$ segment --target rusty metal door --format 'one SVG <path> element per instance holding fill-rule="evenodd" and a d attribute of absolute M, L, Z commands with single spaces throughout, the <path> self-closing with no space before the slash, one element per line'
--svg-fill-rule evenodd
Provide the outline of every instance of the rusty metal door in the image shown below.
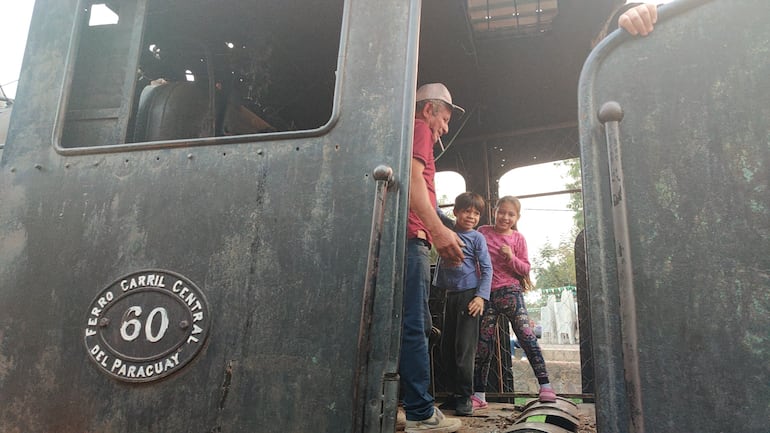
<path fill-rule="evenodd" d="M 767 432 L 770 418 L 770 189 L 770 4 L 760 0 L 702 1 L 678 0 L 661 8 L 660 19 L 652 35 L 636 39 L 620 32 L 606 39 L 589 57 L 580 80 L 580 118 L 593 347 L 596 372 L 597 423 L 599 432 Z"/>
<path fill-rule="evenodd" d="M 420 2 L 345 1 L 332 115 L 328 123 L 314 130 L 236 137 L 80 147 L 73 137 L 65 150 L 50 139 L 61 135 L 58 89 L 66 89 L 71 67 L 65 59 L 79 1 L 37 1 L 13 122 L 0 166 L 0 430 L 26 432 L 375 432 L 392 430 L 395 423 L 403 257 L 407 207 L 405 194 L 410 162 Z M 80 122 L 78 134 L 89 126 Z"/>

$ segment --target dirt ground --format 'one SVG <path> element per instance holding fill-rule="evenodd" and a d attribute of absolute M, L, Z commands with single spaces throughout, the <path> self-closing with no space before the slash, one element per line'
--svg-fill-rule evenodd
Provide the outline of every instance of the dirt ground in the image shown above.
<path fill-rule="evenodd" d="M 503 433 L 514 428 L 515 423 L 519 420 L 521 414 L 522 406 L 502 403 L 490 403 L 487 409 L 477 411 L 472 417 L 462 417 L 463 423 L 463 428 L 457 433 Z M 578 417 L 580 422 L 577 428 L 577 433 L 596 433 L 594 408 L 592 404 L 580 404 Z"/>
<path fill-rule="evenodd" d="M 458 433 L 505 433 L 513 429 L 522 412 L 522 406 L 503 403 L 489 403 L 489 408 L 476 411 L 472 417 L 459 417 L 463 422 L 463 426 Z M 595 413 L 593 404 L 583 403 L 578 405 L 578 415 L 579 423 L 575 433 L 596 433 Z M 450 416 L 454 416 L 453 411 L 444 411 L 445 415 Z M 399 426 L 398 431 L 403 431 L 403 426 Z"/>

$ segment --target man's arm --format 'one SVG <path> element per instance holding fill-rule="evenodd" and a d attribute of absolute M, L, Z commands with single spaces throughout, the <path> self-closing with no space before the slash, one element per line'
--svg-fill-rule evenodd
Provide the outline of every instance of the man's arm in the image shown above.
<path fill-rule="evenodd" d="M 409 198 L 409 208 L 415 212 L 431 234 L 433 244 L 441 257 L 449 263 L 459 263 L 464 257 L 460 246 L 461 242 L 458 236 L 451 230 L 443 225 L 437 214 L 436 209 L 430 199 L 426 183 L 423 177 L 424 165 L 419 159 L 413 158 L 412 163 L 410 179 Z"/>

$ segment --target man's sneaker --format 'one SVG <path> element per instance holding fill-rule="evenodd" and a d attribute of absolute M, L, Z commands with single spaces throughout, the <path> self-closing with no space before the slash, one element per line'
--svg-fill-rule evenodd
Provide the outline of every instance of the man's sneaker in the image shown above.
<path fill-rule="evenodd" d="M 470 397 L 457 397 L 456 399 L 455 416 L 471 416 L 473 413 L 473 405 Z"/>
<path fill-rule="evenodd" d="M 542 402 L 546 402 L 551 403 L 556 402 L 556 395 L 555 391 L 551 388 L 546 388 L 542 387 L 540 388 L 539 397 L 539 401 Z"/>
<path fill-rule="evenodd" d="M 453 418 L 446 418 L 438 408 L 434 408 L 434 412 L 432 416 L 424 420 L 416 421 L 407 420 L 405 432 L 408 433 L 451 433 L 457 432 L 461 428 L 462 423 L 459 419 Z"/>
<path fill-rule="evenodd" d="M 485 409 L 488 407 L 488 403 L 475 395 L 473 395 L 469 398 L 471 399 L 473 409 Z"/>

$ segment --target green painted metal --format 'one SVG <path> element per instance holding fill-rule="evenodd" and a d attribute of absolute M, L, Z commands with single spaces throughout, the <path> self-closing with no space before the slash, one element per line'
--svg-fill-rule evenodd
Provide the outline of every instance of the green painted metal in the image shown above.
<path fill-rule="evenodd" d="M 102 109 L 99 85 L 83 96 L 70 93 L 90 81 L 75 70 L 78 22 L 84 4 L 74 0 L 37 0 L 14 115 L 0 165 L 0 430 L 30 432 L 363 432 L 391 431 L 395 416 L 397 366 L 408 177 L 414 100 L 419 2 L 346 1 L 337 28 L 341 40 L 330 71 L 334 84 L 327 94 L 335 107 L 317 129 L 267 134 L 122 144 L 134 86 L 122 78 L 134 75 L 129 58 L 141 52 L 142 2 L 108 1 L 115 8 L 132 3 L 133 31 L 126 33 L 128 68 L 103 78 L 99 69 L 90 71 L 102 83 L 114 79 L 119 85 L 103 91 L 119 99 L 116 109 Z M 171 294 L 177 278 L 205 295 L 210 328 L 202 348 L 188 363 L 160 380 L 133 382 L 103 374 L 101 362 L 110 370 L 117 356 L 87 343 L 95 331 L 126 340 L 112 348 L 125 353 L 131 339 L 148 338 L 145 346 L 130 353 L 142 355 L 173 325 L 195 337 L 197 321 L 163 321 L 163 312 L 186 311 Z M 143 277 L 135 288 L 145 294 L 121 301 L 127 312 L 103 323 L 99 310 L 113 308 L 109 298 L 119 293 L 124 276 Z M 377 166 L 391 166 L 395 185 L 386 202 L 373 172 Z M 89 128 L 88 121 L 61 133 L 67 116 L 94 121 L 116 115 L 116 127 Z M 87 97 L 92 104 L 73 115 L 66 102 Z M 165 355 L 173 364 L 185 347 Z M 268 1 L 262 7 L 297 7 Z M 388 60 L 382 64 L 372 60 L 372 52 Z M 150 0 L 153 7 L 174 3 Z M 379 218 L 378 231 L 372 234 L 372 223 Z M 131 378 L 144 379 L 136 368 Z M 107 69 L 111 62 L 92 62 Z"/>
<path fill-rule="evenodd" d="M 635 39 L 619 32 L 602 43 L 587 60 L 580 81 L 580 118 L 589 284 L 599 431 L 623 432 L 724 431 L 765 432 L 770 418 L 770 292 L 770 178 L 770 27 L 770 5 L 759 0 L 713 1 L 678 0 L 663 7 L 653 35 Z"/>

